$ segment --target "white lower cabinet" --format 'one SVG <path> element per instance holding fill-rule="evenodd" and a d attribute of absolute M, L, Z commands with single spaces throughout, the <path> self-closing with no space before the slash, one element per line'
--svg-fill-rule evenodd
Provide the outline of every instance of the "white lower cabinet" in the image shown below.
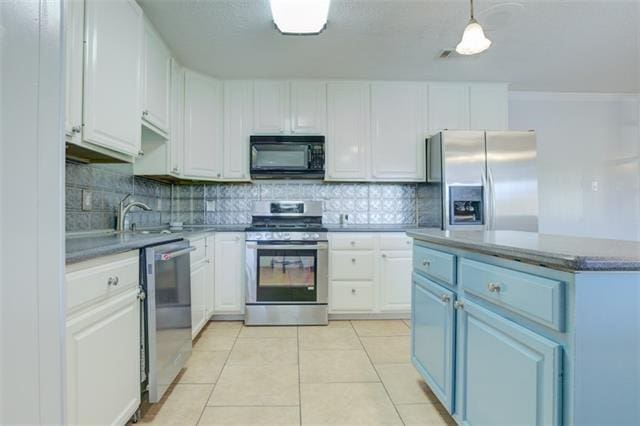
<path fill-rule="evenodd" d="M 67 411 L 69 424 L 125 424 L 137 409 L 140 403 L 140 321 L 141 309 L 139 284 L 138 251 L 97 259 L 68 266 L 66 278 L 67 296 L 66 342 L 67 362 Z"/>
<path fill-rule="evenodd" d="M 206 260 L 203 260 L 191 265 L 191 307 L 192 329 L 192 337 L 195 338 L 205 325 L 208 319 L 206 316 L 206 304 L 205 299 L 206 295 L 207 269 L 207 265 Z"/>
<path fill-rule="evenodd" d="M 410 313 L 411 303 L 411 277 L 412 263 L 411 240 L 403 233 L 340 233 L 329 233 L 330 244 L 329 261 L 329 312 L 339 314 L 383 313 L 404 315 Z"/>
<path fill-rule="evenodd" d="M 240 314 L 244 313 L 244 301 L 245 267 L 244 263 L 245 239 L 244 233 L 228 232 L 224 232 L 215 234 L 215 262 L 216 266 L 215 270 L 214 293 L 214 314 Z"/>
<path fill-rule="evenodd" d="M 411 308 L 411 283 L 412 255 L 412 251 L 398 251 L 384 250 L 380 256 L 379 280 L 380 286 L 380 311 L 409 311 Z"/>

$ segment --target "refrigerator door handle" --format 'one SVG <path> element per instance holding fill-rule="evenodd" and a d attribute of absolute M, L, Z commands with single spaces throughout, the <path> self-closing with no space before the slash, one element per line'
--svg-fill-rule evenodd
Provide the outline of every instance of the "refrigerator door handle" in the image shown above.
<path fill-rule="evenodd" d="M 495 194 L 493 177 L 490 169 L 488 166 L 487 171 L 488 185 L 489 189 L 488 204 L 489 214 L 488 221 L 488 225 L 487 230 L 495 230 Z"/>
<path fill-rule="evenodd" d="M 491 213 L 490 208 L 490 203 L 491 195 L 488 180 L 484 170 L 481 173 L 481 179 L 483 190 L 483 221 L 485 230 L 489 230 Z"/>

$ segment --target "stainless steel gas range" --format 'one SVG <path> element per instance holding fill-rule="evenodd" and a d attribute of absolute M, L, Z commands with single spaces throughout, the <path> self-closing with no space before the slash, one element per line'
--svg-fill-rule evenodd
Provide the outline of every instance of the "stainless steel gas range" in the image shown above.
<path fill-rule="evenodd" d="M 252 219 L 252 224 L 246 231 L 246 300 L 245 325 L 326 325 L 328 321 L 328 253 L 327 230 L 322 227 L 322 203 L 317 201 L 261 201 L 256 203 Z"/>

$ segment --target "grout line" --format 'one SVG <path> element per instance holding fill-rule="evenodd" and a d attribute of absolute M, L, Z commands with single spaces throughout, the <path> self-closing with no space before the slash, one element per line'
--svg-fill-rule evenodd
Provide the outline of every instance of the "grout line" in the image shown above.
<path fill-rule="evenodd" d="M 300 328 L 298 325 L 296 328 L 296 350 L 298 363 L 298 378 L 299 398 L 299 402 L 298 406 L 299 410 L 299 422 L 300 426 L 302 425 L 302 407 L 301 386 L 301 382 L 300 359 L 300 355 L 301 349 L 300 351 L 299 332 Z"/>
<path fill-rule="evenodd" d="M 361 337 L 353 325 L 352 321 L 349 322 L 365 352 L 365 353 L 375 372 L 378 377 L 379 381 L 383 387 L 387 396 L 393 407 L 401 423 L 405 425 L 404 421 L 401 416 L 397 407 L 385 385 L 380 376 L 369 354 L 361 340 Z"/>
<path fill-rule="evenodd" d="M 208 406 L 208 403 L 223 373 L 231 354 L 231 353 L 235 346 L 242 328 L 242 326 L 238 331 L 238 332 L 224 362 L 219 374 L 208 396 L 204 406 L 196 423 L 196 425 L 199 424 L 205 411 Z M 202 334 L 202 331 L 206 331 L 203 329 L 200 334 Z M 210 325 L 207 324 L 206 328 Z"/>

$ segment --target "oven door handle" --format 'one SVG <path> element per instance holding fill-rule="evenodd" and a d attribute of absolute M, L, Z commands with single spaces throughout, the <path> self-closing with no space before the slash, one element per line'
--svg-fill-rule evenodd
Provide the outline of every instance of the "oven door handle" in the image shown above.
<path fill-rule="evenodd" d="M 190 246 L 190 247 L 172 252 L 168 252 L 159 254 L 156 255 L 156 260 L 165 261 L 167 261 L 183 255 L 191 252 L 196 250 L 196 247 L 192 246 Z"/>
<path fill-rule="evenodd" d="M 259 249 L 282 250 L 294 249 L 305 250 L 328 250 L 328 243 L 320 243 L 313 245 L 308 245 L 286 244 L 280 244 L 268 245 L 253 243 L 247 243 L 247 249 Z"/>

